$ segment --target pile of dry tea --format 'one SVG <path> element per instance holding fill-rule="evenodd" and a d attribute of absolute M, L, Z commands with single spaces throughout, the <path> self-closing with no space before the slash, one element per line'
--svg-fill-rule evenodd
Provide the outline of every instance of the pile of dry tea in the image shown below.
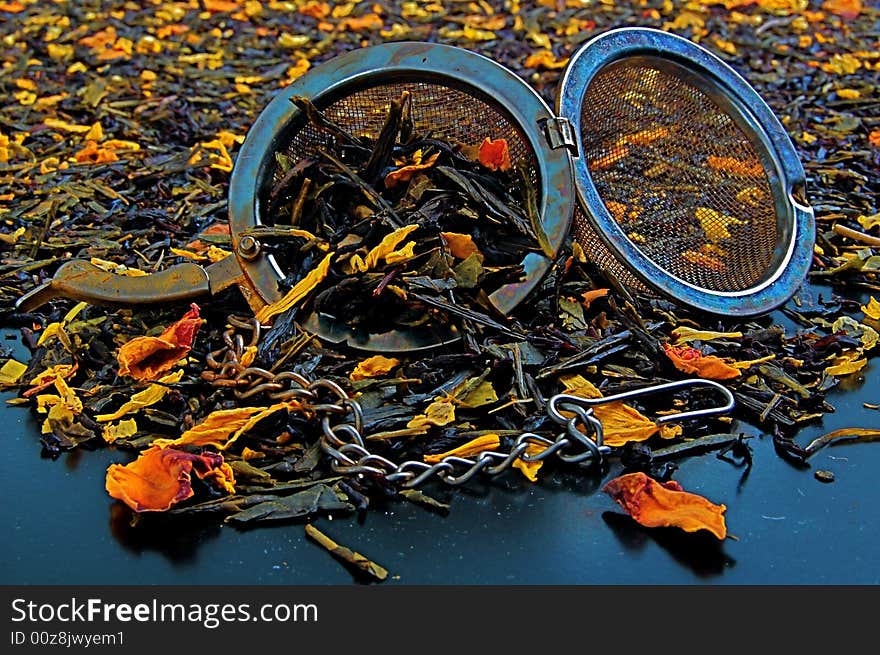
<path fill-rule="evenodd" d="M 436 306 L 443 300 L 465 307 L 492 312 L 490 295 L 506 284 L 520 282 L 524 275 L 521 263 L 528 253 L 548 250 L 536 202 L 535 190 L 523 162 L 512 162 L 507 140 L 486 138 L 478 144 L 451 143 L 414 132 L 410 92 L 405 91 L 392 102 L 378 137 L 350 134 L 303 98 L 294 98 L 315 128 L 333 137 L 329 145 L 316 147 L 315 152 L 296 161 L 279 152 L 277 180 L 268 195 L 264 217 L 268 227 L 253 228 L 247 234 L 259 234 L 266 250 L 289 274 L 281 284 L 286 297 L 257 314 L 265 322 L 316 291 L 302 307 L 329 316 L 349 329 L 369 334 L 416 328 L 435 331 L 451 322 Z M 440 297 L 433 305 L 423 294 Z"/>

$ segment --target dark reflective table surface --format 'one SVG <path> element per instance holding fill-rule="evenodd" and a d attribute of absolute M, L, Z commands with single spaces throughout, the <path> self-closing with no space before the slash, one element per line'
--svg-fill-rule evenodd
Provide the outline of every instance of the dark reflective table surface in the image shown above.
<path fill-rule="evenodd" d="M 753 464 L 750 470 L 709 453 L 681 459 L 673 477 L 688 490 L 725 505 L 729 538 L 721 542 L 706 533 L 688 534 L 675 529 L 645 529 L 632 522 L 601 489 L 602 483 L 619 472 L 615 465 L 603 476 L 560 471 L 534 485 L 515 472 L 493 482 L 479 482 L 448 493 L 452 508 L 446 517 L 407 502 L 389 501 L 375 505 L 362 516 L 321 517 L 314 524 L 338 542 L 372 558 L 391 572 L 384 584 L 669 585 L 872 585 L 880 583 L 880 523 L 877 519 L 877 473 L 880 469 L 880 441 L 838 444 L 821 449 L 810 458 L 808 468 L 799 468 L 776 454 L 770 436 L 751 426 L 737 423 L 737 429 L 752 435 Z M 350 584 L 357 581 L 348 570 L 305 537 L 302 522 L 245 530 L 212 522 L 174 521 L 146 529 L 129 526 L 130 513 L 104 492 L 104 474 L 109 463 L 130 461 L 130 454 L 109 449 L 68 453 L 53 461 L 40 456 L 38 421 L 25 408 L 1 407 L 0 520 L 5 527 L 0 581 L 9 584 L 181 584 L 185 585 L 300 584 Z M 845 381 L 827 397 L 837 411 L 802 429 L 795 439 L 800 446 L 833 429 L 880 426 L 880 411 L 864 407 L 864 403 L 880 403 L 880 364 L 870 359 L 865 370 Z M 826 484 L 813 477 L 817 469 L 832 471 L 836 480 Z M 3 340 L 24 362 L 28 358 L 17 340 Z"/>

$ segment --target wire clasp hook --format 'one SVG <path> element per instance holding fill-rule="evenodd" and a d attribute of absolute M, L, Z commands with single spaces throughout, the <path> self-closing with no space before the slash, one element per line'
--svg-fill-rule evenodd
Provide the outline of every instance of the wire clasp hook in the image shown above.
<path fill-rule="evenodd" d="M 546 410 L 549 417 L 555 422 L 566 427 L 565 437 L 569 443 L 576 442 L 586 449 L 585 456 L 577 457 L 578 461 L 589 460 L 591 464 L 601 464 L 604 456 L 610 452 L 610 447 L 603 445 L 604 431 L 601 421 L 594 415 L 593 408 L 597 406 L 689 387 L 711 388 L 720 393 L 723 402 L 711 407 L 667 414 L 655 419 L 655 423 L 659 424 L 704 416 L 709 416 L 727 413 L 735 406 L 734 396 L 728 388 L 714 381 L 702 379 L 688 379 L 653 385 L 609 396 L 590 398 L 564 393 L 554 395 L 549 401 Z M 565 412 L 574 416 L 566 416 L 561 412 Z"/>

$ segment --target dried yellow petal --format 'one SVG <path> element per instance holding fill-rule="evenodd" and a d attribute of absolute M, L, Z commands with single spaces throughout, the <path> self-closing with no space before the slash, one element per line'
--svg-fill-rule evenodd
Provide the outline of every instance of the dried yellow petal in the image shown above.
<path fill-rule="evenodd" d="M 115 412 L 96 416 L 96 420 L 100 422 L 106 422 L 116 420 L 127 414 L 135 412 L 141 409 L 158 403 L 171 390 L 167 385 L 180 381 L 183 375 L 183 370 L 181 369 L 173 373 L 160 378 L 155 384 L 150 384 L 146 389 L 133 395 L 129 401 L 125 403 Z"/>
<path fill-rule="evenodd" d="M 319 284 L 323 281 L 327 274 L 334 254 L 331 252 L 311 271 L 305 276 L 280 300 L 264 307 L 257 313 L 257 319 L 262 323 L 267 323 L 275 316 L 288 310 L 299 302 Z"/>
<path fill-rule="evenodd" d="M 448 401 L 435 401 L 428 406 L 423 414 L 417 415 L 407 423 L 407 428 L 420 428 L 430 426 L 443 426 L 452 422 L 455 418 L 455 411 L 454 404 Z"/>
<path fill-rule="evenodd" d="M 28 368 L 26 364 L 21 363 L 14 359 L 8 359 L 0 369 L 0 386 L 3 386 L 16 384 Z"/>
<path fill-rule="evenodd" d="M 645 441 L 658 432 L 660 428 L 656 423 L 643 415 L 632 407 L 622 402 L 612 402 L 593 406 L 594 415 L 602 423 L 604 443 L 610 446 L 620 446 L 631 441 Z M 567 393 L 590 399 L 602 398 L 602 394 L 590 381 L 579 375 L 567 375 L 559 377 Z M 571 413 L 561 412 L 568 417 Z"/>
<path fill-rule="evenodd" d="M 440 462 L 446 457 L 452 456 L 463 457 L 471 457 L 479 454 L 485 451 L 497 450 L 500 446 L 500 439 L 497 434 L 491 433 L 476 438 L 454 449 L 438 454 L 424 455 L 423 459 L 426 463 L 433 464 Z"/>
<path fill-rule="evenodd" d="M 381 376 L 388 373 L 400 364 L 400 360 L 394 358 L 390 358 L 380 355 L 376 355 L 368 358 L 360 362 L 350 374 L 348 379 L 355 381 Z"/>
<path fill-rule="evenodd" d="M 867 317 L 876 320 L 880 320 L 880 301 L 873 297 L 871 297 L 866 305 L 861 306 L 861 310 L 865 315 Z"/>
<path fill-rule="evenodd" d="M 702 341 L 707 341 L 719 339 L 735 339 L 743 337 L 743 333 L 738 331 L 732 332 L 722 332 L 696 329 L 685 326 L 679 326 L 671 333 L 675 340 L 674 344 L 686 343 L 697 340 Z"/>
<path fill-rule="evenodd" d="M 525 461 L 518 457 L 511 465 L 519 470 L 532 482 L 537 482 L 537 474 L 543 464 L 543 460 L 529 461 Z M 540 444 L 528 443 L 527 447 L 524 454 L 530 456 L 534 456 L 544 451 L 546 447 Z"/>
<path fill-rule="evenodd" d="M 121 420 L 119 423 L 112 423 L 105 426 L 102 432 L 102 436 L 107 443 L 113 443 L 118 439 L 132 436 L 137 433 L 137 425 L 134 418 Z"/>

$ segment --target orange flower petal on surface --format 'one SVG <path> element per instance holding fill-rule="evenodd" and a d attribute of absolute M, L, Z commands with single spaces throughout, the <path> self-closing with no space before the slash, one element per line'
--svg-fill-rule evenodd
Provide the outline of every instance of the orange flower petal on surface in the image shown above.
<path fill-rule="evenodd" d="M 190 310 L 178 321 L 167 328 L 157 337 L 148 336 L 136 337 L 121 346 L 117 358 L 120 367 L 119 375 L 128 375 L 138 380 L 154 380 L 171 368 L 189 352 L 202 321 L 199 317 L 199 307 L 193 303 Z"/>
<path fill-rule="evenodd" d="M 680 348 L 664 343 L 664 351 L 677 369 L 685 373 L 695 374 L 704 379 L 723 380 L 739 377 L 741 373 L 737 368 L 728 364 L 718 357 L 713 355 L 704 355 L 697 349 L 685 346 Z"/>
<path fill-rule="evenodd" d="M 506 139 L 491 140 L 487 136 L 479 146 L 479 162 L 488 169 L 505 171 L 511 168 L 511 163 L 509 149 Z"/>
<path fill-rule="evenodd" d="M 380 355 L 376 355 L 368 358 L 360 362 L 355 368 L 349 376 L 350 381 L 356 381 L 381 376 L 387 374 L 395 367 L 400 364 L 400 360 L 394 358 L 390 358 Z"/>
<path fill-rule="evenodd" d="M 687 532 L 695 532 L 699 530 L 708 530 L 719 539 L 725 539 L 727 532 L 723 514 L 726 510 L 726 506 L 713 504 L 702 496 L 685 491 L 676 481 L 660 483 L 640 472 L 619 476 L 608 482 L 603 488 L 630 516 L 640 524 L 647 527 L 677 527 Z"/>
<path fill-rule="evenodd" d="M 483 255 L 482 254 L 470 235 L 452 232 L 441 232 L 440 234 L 447 248 L 452 256 L 459 259 L 465 259 L 473 254 Z"/>
<path fill-rule="evenodd" d="M 191 485 L 191 474 L 193 470 L 199 478 L 211 481 L 227 491 L 234 492 L 234 477 L 231 469 L 220 454 L 207 452 L 199 455 L 168 448 L 152 447 L 140 454 L 137 460 L 127 465 L 112 464 L 107 470 L 105 487 L 110 496 L 122 501 L 136 512 L 164 511 L 176 504 L 193 496 L 194 492 Z"/>
<path fill-rule="evenodd" d="M 465 457 L 471 457 L 486 451 L 497 450 L 500 446 L 500 437 L 496 434 L 484 434 L 454 449 L 438 454 L 424 455 L 423 458 L 426 463 L 433 464 L 440 462 L 446 457 L 450 456 Z"/>

